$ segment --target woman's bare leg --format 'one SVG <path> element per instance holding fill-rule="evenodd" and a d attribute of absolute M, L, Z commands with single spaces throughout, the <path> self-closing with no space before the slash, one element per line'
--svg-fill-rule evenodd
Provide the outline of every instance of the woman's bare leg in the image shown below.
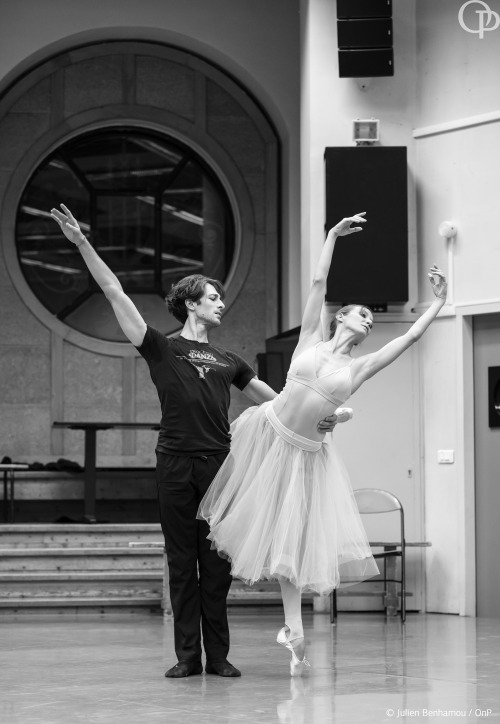
<path fill-rule="evenodd" d="M 298 660 L 303 660 L 305 651 L 301 607 L 301 591 L 294 586 L 290 581 L 283 579 L 279 579 L 285 615 L 285 625 L 289 630 L 288 639 L 292 644 Z"/>

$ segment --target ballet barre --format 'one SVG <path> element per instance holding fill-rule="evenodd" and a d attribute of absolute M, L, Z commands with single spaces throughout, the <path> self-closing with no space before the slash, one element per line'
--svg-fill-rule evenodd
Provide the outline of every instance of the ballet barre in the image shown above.
<path fill-rule="evenodd" d="M 53 428 L 60 429 L 83 430 L 85 434 L 84 449 L 84 521 L 91 523 L 96 523 L 95 507 L 96 495 L 96 436 L 98 431 L 114 429 L 121 429 L 125 430 L 134 429 L 141 429 L 160 430 L 160 423 L 136 422 L 101 422 L 59 421 L 53 422 Z"/>

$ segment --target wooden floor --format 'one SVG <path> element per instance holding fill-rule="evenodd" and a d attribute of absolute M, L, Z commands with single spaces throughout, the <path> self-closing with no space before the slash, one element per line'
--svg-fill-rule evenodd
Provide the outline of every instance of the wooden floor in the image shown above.
<path fill-rule="evenodd" d="M 157 614 L 54 614 L 40 617 L 30 614 L 0 616 L 0 721 L 4 724 L 149 724 L 214 724 L 259 723 L 321 724 L 325 722 L 435 722 L 500 722 L 500 619 L 466 619 L 458 616 L 411 614 L 403 628 L 398 618 L 387 621 L 379 614 L 340 614 L 337 627 L 331 628 L 327 614 L 306 614 L 306 638 L 312 667 L 303 679 L 290 679 L 288 672 L 288 653 L 274 642 L 282 622 L 280 612 L 233 611 L 230 616 L 232 643 L 230 661 L 243 670 L 242 679 L 225 679 L 205 674 L 180 680 L 164 679 L 164 671 L 174 662 L 172 624 Z"/>

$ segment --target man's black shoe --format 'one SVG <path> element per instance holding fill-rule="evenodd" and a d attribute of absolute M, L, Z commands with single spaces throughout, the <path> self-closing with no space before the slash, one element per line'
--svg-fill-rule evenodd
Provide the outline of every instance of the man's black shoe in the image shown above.
<path fill-rule="evenodd" d="M 182 678 L 194 675 L 198 675 L 202 673 L 203 669 L 201 662 L 187 661 L 180 661 L 165 673 L 165 677 L 170 678 Z"/>
<path fill-rule="evenodd" d="M 226 661 L 215 662 L 211 662 L 207 661 L 205 668 L 206 673 L 213 674 L 224 677 L 241 677 L 241 672 L 237 669 L 230 663 L 226 659 Z"/>

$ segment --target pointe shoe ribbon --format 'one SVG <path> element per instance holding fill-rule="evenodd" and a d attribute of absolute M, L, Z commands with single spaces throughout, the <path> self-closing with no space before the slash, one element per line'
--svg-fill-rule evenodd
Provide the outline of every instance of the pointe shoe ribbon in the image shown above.
<path fill-rule="evenodd" d="M 277 642 L 286 648 L 291 651 L 292 657 L 290 664 L 290 670 L 291 676 L 301 676 L 305 667 L 311 668 L 311 665 L 304 655 L 302 660 L 298 659 L 290 639 L 288 637 L 284 626 L 279 632 L 277 636 Z"/>

